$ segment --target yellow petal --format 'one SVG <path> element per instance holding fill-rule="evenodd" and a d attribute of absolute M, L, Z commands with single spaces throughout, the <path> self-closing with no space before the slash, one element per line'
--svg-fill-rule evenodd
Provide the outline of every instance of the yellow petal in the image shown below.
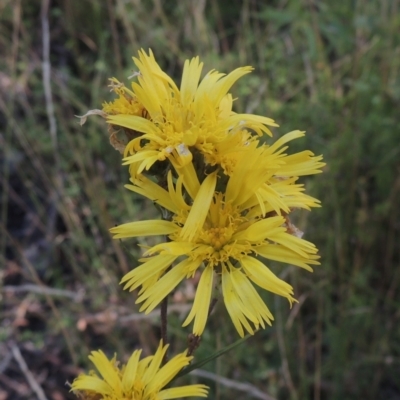
<path fill-rule="evenodd" d="M 311 272 L 314 270 L 307 264 L 319 265 L 320 263 L 316 260 L 320 257 L 315 255 L 310 255 L 306 258 L 300 256 L 295 252 L 291 250 L 280 245 L 272 244 L 267 244 L 267 245 L 256 247 L 256 250 L 258 254 L 265 258 L 289 264 L 298 266 Z"/>
<path fill-rule="evenodd" d="M 121 382 L 117 372 L 114 367 L 108 359 L 104 353 L 105 352 L 101 351 L 93 351 L 89 357 L 92 362 L 103 378 L 109 385 L 114 391 L 119 392 L 121 391 Z"/>
<path fill-rule="evenodd" d="M 213 86 L 210 91 L 209 97 L 215 106 L 219 105 L 222 99 L 228 92 L 234 83 L 243 76 L 251 72 L 254 68 L 247 66 L 238 68 L 231 72 L 227 75 L 223 77 L 217 82 Z"/>
<path fill-rule="evenodd" d="M 98 377 L 94 376 L 86 375 L 79 375 L 73 382 L 71 386 L 71 390 L 74 391 L 78 390 L 91 391 L 105 395 L 112 394 L 112 388 L 103 380 Z"/>
<path fill-rule="evenodd" d="M 154 124 L 150 121 L 142 117 L 135 116 L 129 115 L 117 115 L 113 116 L 108 116 L 107 121 L 109 124 L 125 127 L 139 132 L 148 133 L 153 133 L 156 129 Z"/>
<path fill-rule="evenodd" d="M 143 382 L 145 385 L 149 385 L 151 383 L 160 367 L 165 354 L 170 344 L 166 344 L 164 347 L 162 340 L 161 340 L 158 348 L 155 354 L 147 368 L 146 371 L 143 376 Z"/>
<path fill-rule="evenodd" d="M 191 61 L 187 60 L 185 61 L 182 78 L 181 87 L 181 104 L 187 105 L 193 101 L 198 85 L 203 65 L 203 63 L 199 61 L 199 57 L 194 57 Z"/>
<path fill-rule="evenodd" d="M 280 147 L 281 147 L 288 142 L 301 137 L 305 136 L 305 132 L 304 131 L 294 130 L 284 135 L 273 143 L 270 147 L 269 145 L 267 152 L 271 154 L 277 152 Z"/>
<path fill-rule="evenodd" d="M 176 206 L 177 209 L 181 212 L 190 210 L 190 206 L 186 204 L 183 192 L 183 177 L 181 176 L 180 175 L 174 187 L 171 170 L 170 172 L 169 170 L 167 178 L 168 188 L 168 195 L 172 201 Z"/>
<path fill-rule="evenodd" d="M 235 327 L 240 336 L 244 338 L 244 334 L 243 325 L 250 334 L 254 334 L 254 331 L 243 312 L 243 307 L 237 293 L 234 289 L 230 273 L 224 269 L 222 276 L 222 291 L 224 299 L 224 303 Z"/>
<path fill-rule="evenodd" d="M 193 165 L 193 163 L 189 163 L 182 166 L 176 163 L 176 162 L 172 157 L 170 160 L 178 174 L 183 179 L 183 183 L 190 196 L 194 201 L 200 188 L 200 183 L 198 179 L 196 171 Z"/>
<path fill-rule="evenodd" d="M 156 245 L 144 253 L 144 256 L 152 255 L 156 253 L 163 254 L 168 254 L 176 256 L 180 256 L 182 255 L 189 254 L 193 251 L 196 246 L 196 244 L 188 242 L 171 241 Z"/>
<path fill-rule="evenodd" d="M 274 274 L 263 264 L 258 260 L 254 258 L 249 256 L 244 256 L 240 261 L 246 275 L 255 283 L 262 288 L 271 292 L 287 298 L 291 301 L 293 301 L 291 295 L 293 294 L 293 290 L 292 286 L 280 279 Z"/>
<path fill-rule="evenodd" d="M 151 287 L 145 291 L 136 301 L 136 303 L 140 303 L 146 300 L 141 307 L 139 311 L 146 311 L 147 314 L 152 311 L 168 294 L 172 292 L 175 288 L 185 277 L 185 271 L 188 265 L 193 262 L 191 259 L 186 259 L 174 266 Z"/>
<path fill-rule="evenodd" d="M 192 385 L 184 386 L 162 390 L 158 395 L 160 400 L 164 400 L 177 399 L 184 397 L 207 397 L 208 391 L 208 387 L 204 385 L 200 384 L 195 384 L 197 385 Z"/>
<path fill-rule="evenodd" d="M 154 383 L 157 382 L 157 385 L 150 383 L 149 386 L 150 388 L 151 386 L 155 389 L 158 389 L 164 386 L 172 380 L 178 373 L 182 369 L 189 364 L 193 357 L 189 357 L 182 353 L 175 356 L 162 367 L 156 374 L 154 378 Z"/>
<path fill-rule="evenodd" d="M 264 328 L 264 321 L 271 325 L 270 321 L 274 319 L 271 313 L 246 275 L 236 268 L 235 270 L 231 270 L 230 274 L 232 281 L 233 287 L 238 296 L 243 303 L 244 307 L 243 309 L 246 309 L 245 317 L 258 325 L 259 323 Z"/>
<path fill-rule="evenodd" d="M 195 299 L 191 310 L 188 316 L 182 325 L 183 326 L 187 326 L 195 318 L 193 332 L 195 335 L 200 336 L 203 332 L 206 324 L 209 308 L 210 303 L 213 284 L 213 267 L 207 266 L 204 270 L 201 276 L 196 293 Z"/>
<path fill-rule="evenodd" d="M 172 212 L 177 213 L 181 209 L 183 204 L 179 202 L 179 209 L 176 203 L 174 204 L 169 193 L 159 185 L 144 176 L 139 176 L 141 177 L 137 179 L 133 178 L 131 180 L 135 185 L 125 185 L 125 189 L 126 188 L 141 195 L 146 197 Z"/>
<path fill-rule="evenodd" d="M 305 240 L 289 234 L 285 232 L 281 232 L 277 234 L 271 235 L 271 240 L 282 245 L 283 246 L 288 248 L 297 253 L 301 256 L 307 258 L 309 254 L 316 254 L 318 250 L 317 249 L 314 244 Z"/>
<path fill-rule="evenodd" d="M 217 179 L 216 171 L 207 176 L 203 182 L 197 195 L 184 226 L 181 231 L 180 236 L 183 240 L 191 241 L 197 234 L 199 229 L 201 229 L 207 216 L 214 193 L 215 188 Z"/>
<path fill-rule="evenodd" d="M 286 228 L 282 227 L 282 225 L 285 221 L 283 217 L 279 216 L 270 217 L 257 221 L 253 223 L 245 230 L 239 232 L 233 236 L 233 240 L 246 240 L 254 242 L 259 242 L 268 239 L 274 240 L 276 235 L 281 232 L 285 232 Z"/>
<path fill-rule="evenodd" d="M 168 235 L 173 233 L 181 229 L 174 223 L 169 221 L 161 220 L 149 220 L 147 221 L 137 221 L 123 224 L 116 227 L 110 229 L 110 232 L 114 235 L 114 239 L 123 238 L 146 236 L 163 235 Z"/>
<path fill-rule="evenodd" d="M 133 352 L 133 353 L 129 359 L 124 371 L 124 373 L 122 379 L 122 388 L 123 392 L 128 392 L 132 390 L 134 386 L 138 364 L 142 350 L 138 350 Z"/>
<path fill-rule="evenodd" d="M 141 151 L 134 154 L 130 156 L 128 156 L 123 159 L 123 164 L 121 165 L 128 165 L 133 163 L 142 162 L 147 160 L 150 158 L 157 160 L 159 156 L 160 152 L 155 150 L 141 150 Z"/>
<path fill-rule="evenodd" d="M 122 278 L 120 284 L 125 283 L 124 290 L 128 288 L 132 291 L 142 284 L 151 277 L 156 276 L 165 271 L 175 260 L 178 256 L 164 255 L 160 255 L 152 258 L 148 261 L 128 273 Z"/>

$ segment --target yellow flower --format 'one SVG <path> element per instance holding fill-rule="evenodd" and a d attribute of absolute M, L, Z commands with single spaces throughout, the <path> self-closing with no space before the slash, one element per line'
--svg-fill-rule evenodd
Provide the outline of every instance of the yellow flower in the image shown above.
<path fill-rule="evenodd" d="M 191 163 L 177 169 L 179 176 L 174 186 L 171 172 L 168 176 L 168 192 L 144 176 L 134 178 L 128 188 L 151 199 L 171 213 L 171 221 L 156 220 L 127 223 L 111 229 L 116 238 L 134 237 L 148 235 L 168 235 L 169 241 L 155 246 L 146 251 L 143 264 L 124 276 L 121 283 L 125 283 L 124 289 L 133 290 L 141 286 L 137 303 L 143 303 L 140 310 L 147 313 L 154 309 L 183 279 L 193 277 L 197 270 L 202 272 L 191 312 L 184 322 L 184 326 L 194 320 L 193 333 L 200 336 L 204 330 L 213 289 L 220 279 L 225 306 L 240 336 L 244 336 L 245 330 L 252 334 L 261 325 L 270 324 L 274 318 L 252 284 L 287 298 L 291 304 L 294 300 L 292 287 L 274 275 L 272 271 L 260 261 L 260 257 L 292 264 L 311 271 L 310 265 L 318 264 L 317 250 L 313 244 L 294 235 L 285 214 L 293 207 L 309 209 L 318 206 L 318 200 L 304 194 L 302 185 L 294 184 L 298 176 L 291 176 L 292 170 L 301 172 L 318 173 L 319 158 L 310 161 L 308 154 L 291 158 L 276 150 L 286 141 L 282 140 L 277 146 L 264 146 L 256 148 L 254 143 L 248 153 L 249 157 L 240 159 L 231 174 L 224 189 L 216 192 L 217 180 L 219 185 L 223 177 L 218 180 L 217 172 L 210 173 L 201 184 Z M 185 201 L 184 188 L 191 198 L 191 205 Z"/>
<path fill-rule="evenodd" d="M 207 387 L 201 384 L 191 385 L 173 388 L 163 389 L 177 374 L 181 369 L 189 364 L 193 357 L 186 356 L 186 353 L 178 354 L 163 366 L 161 364 L 168 347 L 163 345 L 161 341 L 155 355 L 144 358 L 140 361 L 141 350 L 134 351 L 126 364 L 119 367 L 115 357 L 110 361 L 102 351 L 93 351 L 89 357 L 99 373 L 101 377 L 93 371 L 88 375 L 79 375 L 72 384 L 71 390 L 80 394 L 87 398 L 110 400 L 163 400 L 194 396 L 207 397 Z"/>
<path fill-rule="evenodd" d="M 182 81 L 179 89 L 173 81 L 158 65 L 151 51 L 147 54 L 142 50 L 134 61 L 140 72 L 137 75 L 139 83 L 133 82 L 131 91 L 122 86 L 115 80 L 117 86 L 116 91 L 120 97 L 113 103 L 105 104 L 103 110 L 109 114 L 107 121 L 114 126 L 120 126 L 141 134 L 129 142 L 125 149 L 125 164 L 132 164 L 131 171 L 134 176 L 150 168 L 154 163 L 168 159 L 179 165 L 183 166 L 191 161 L 195 152 L 200 152 L 204 158 L 205 162 L 212 165 L 219 164 L 229 173 L 232 161 L 228 155 L 245 150 L 248 143 L 254 140 L 252 133 L 272 135 L 267 126 L 277 126 L 272 119 L 250 114 L 237 114 L 232 111 L 233 98 L 228 92 L 234 83 L 240 78 L 252 71 L 251 67 L 238 68 L 227 75 L 212 70 L 199 82 L 203 66 L 198 57 L 186 61 L 184 65 Z"/>

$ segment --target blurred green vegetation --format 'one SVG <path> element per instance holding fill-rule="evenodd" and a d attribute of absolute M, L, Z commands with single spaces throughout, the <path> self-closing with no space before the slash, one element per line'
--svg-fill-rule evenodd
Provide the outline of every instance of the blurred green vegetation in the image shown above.
<path fill-rule="evenodd" d="M 308 149 L 325 157 L 325 173 L 305 180 L 309 193 L 322 200 L 323 208 L 298 215 L 298 225 L 319 248 L 323 263 L 311 274 L 293 267 L 272 266 L 294 286 L 299 303 L 290 310 L 287 303 L 271 296 L 265 297 L 276 319 L 272 327 L 258 333 L 245 344 L 205 367 L 209 371 L 237 382 L 248 382 L 276 399 L 385 399 L 400 399 L 400 160 L 400 2 L 396 0 L 362 0 L 333 2 L 325 0 L 164 1 L 160 0 L 53 1 L 44 20 L 49 23 L 52 101 L 57 128 L 51 137 L 44 87 L 42 46 L 43 34 L 40 2 L 5 0 L 0 4 L 0 118 L 1 204 L 0 261 L 3 286 L 0 341 L 17 340 L 31 369 L 39 372 L 47 367 L 32 359 L 39 351 L 53 370 L 43 386 L 50 399 L 57 393 L 72 399 L 64 382 L 76 374 L 75 365 L 87 366 L 88 351 L 101 347 L 110 355 L 115 351 L 125 359 L 138 344 L 151 353 L 158 342 L 158 318 L 136 320 L 135 295 L 123 292 L 117 282 L 136 263 L 140 241 L 112 242 L 108 229 L 116 224 L 147 217 L 156 213 L 151 203 L 145 202 L 123 188 L 129 177 L 118 153 L 109 145 L 106 126 L 100 117 L 91 117 L 82 128 L 77 117 L 111 99 L 107 79 L 114 76 L 126 82 L 133 69 L 131 58 L 141 48 L 152 48 L 161 66 L 179 80 L 184 60 L 199 54 L 206 68 L 228 72 L 239 66 L 252 65 L 256 70 L 235 84 L 236 109 L 272 117 L 282 126 L 274 131 L 275 138 L 293 129 L 307 130 L 307 137 L 290 145 L 293 151 Z M 195 357 L 200 359 L 238 339 L 225 310 L 221 306 L 210 319 L 209 328 Z M 194 377 L 212 386 L 211 399 L 254 399 L 252 391 L 242 391 L 227 383 Z M 186 309 L 175 299 L 184 312 L 171 314 L 174 352 L 186 347 L 186 332 L 179 327 Z M 68 292 L 38 294 L 26 284 L 63 290 Z M 3 379 L 9 398 L 36 398 L 24 396 Z M 19 382 L 18 367 L 11 364 L 1 371 Z M 7 345 L 0 347 L 1 356 L 6 357 Z"/>

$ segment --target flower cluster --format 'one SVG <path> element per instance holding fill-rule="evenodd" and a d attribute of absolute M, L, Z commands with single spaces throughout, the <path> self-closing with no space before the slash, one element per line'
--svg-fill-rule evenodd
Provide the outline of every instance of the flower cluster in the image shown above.
<path fill-rule="evenodd" d="M 199 337 L 205 331 L 213 296 L 219 291 L 234 326 L 241 337 L 271 323 L 275 319 L 257 291 L 260 288 L 286 298 L 291 305 L 295 300 L 292 286 L 276 276 L 267 265 L 271 261 L 285 262 L 312 272 L 311 266 L 319 264 L 316 246 L 302 238 L 302 233 L 289 221 L 290 213 L 295 209 L 309 209 L 320 206 L 319 201 L 305 193 L 304 184 L 299 183 L 299 177 L 319 173 L 324 165 L 321 158 L 308 151 L 288 154 L 288 142 L 304 136 L 304 132 L 295 130 L 270 143 L 271 127 L 278 126 L 271 118 L 250 114 L 239 114 L 232 111 L 233 101 L 230 89 L 237 80 L 252 71 L 251 67 L 238 68 L 226 75 L 212 69 L 201 79 L 203 65 L 197 57 L 185 62 L 180 87 L 160 68 L 153 55 L 142 50 L 134 61 L 138 70 L 129 89 L 113 77 L 110 86 L 117 96 L 115 100 L 103 104 L 103 110 L 93 110 L 86 115 L 101 114 L 108 122 L 111 143 L 124 154 L 123 163 L 129 166 L 131 184 L 125 186 L 130 190 L 153 201 L 161 210 L 161 219 L 129 222 L 111 229 L 115 239 L 157 235 L 164 235 L 165 241 L 146 250 L 139 266 L 126 274 L 120 282 L 131 291 L 139 289 L 137 303 L 141 305 L 140 311 L 151 312 L 184 280 L 199 275 L 199 281 L 193 305 L 182 326 L 193 324 L 192 334 Z M 166 348 L 160 345 L 154 358 L 147 358 L 139 362 L 139 353 L 135 351 L 126 366 L 119 370 L 114 359 L 109 362 L 101 352 L 93 352 L 91 358 L 104 380 L 93 375 L 80 377 L 73 384 L 73 390 L 96 391 L 106 399 L 163 399 L 206 394 L 205 387 L 200 385 L 176 389 L 159 390 L 191 357 L 177 356 L 159 370 L 161 357 Z"/>
<path fill-rule="evenodd" d="M 292 286 L 277 277 L 264 263 L 264 259 L 286 262 L 310 270 L 310 265 L 318 264 L 317 250 L 313 244 L 299 237 L 288 217 L 292 209 L 318 207 L 320 202 L 304 193 L 304 185 L 298 183 L 299 176 L 321 173 L 322 158 L 308 151 L 287 155 L 287 143 L 305 135 L 300 131 L 292 131 L 271 144 L 262 144 L 262 136 L 271 134 L 268 126 L 277 126 L 272 119 L 252 114 L 238 114 L 232 111 L 232 95 L 228 92 L 237 80 L 252 71 L 251 67 L 239 68 L 227 75 L 212 70 L 200 81 L 203 65 L 197 57 L 185 62 L 180 89 L 158 65 L 152 53 L 141 51 L 134 61 L 139 71 L 130 90 L 113 79 L 113 87 L 119 98 L 103 105 L 107 120 L 114 130 L 121 127 L 134 136 L 125 147 L 123 164 L 129 164 L 132 184 L 127 188 L 154 201 L 165 211 L 161 220 L 139 221 L 127 223 L 110 229 L 116 239 L 152 235 L 166 235 L 166 241 L 147 250 L 140 266 L 127 274 L 122 280 L 125 289 L 133 290 L 140 288 L 137 302 L 142 304 L 140 311 L 151 312 L 183 279 L 193 277 L 198 270 L 201 275 L 192 309 L 184 323 L 186 325 L 193 321 L 193 334 L 200 336 L 205 329 L 213 288 L 220 287 L 226 308 L 240 336 L 271 323 L 273 316 L 259 295 L 254 285 L 294 301 Z"/>

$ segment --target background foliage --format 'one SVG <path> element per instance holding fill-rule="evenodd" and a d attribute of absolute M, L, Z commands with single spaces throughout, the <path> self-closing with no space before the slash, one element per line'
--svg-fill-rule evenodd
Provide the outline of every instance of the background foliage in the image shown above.
<path fill-rule="evenodd" d="M 136 312 L 135 295 L 123 292 L 118 284 L 122 275 L 135 265 L 141 241 L 112 242 L 108 229 L 113 225 L 154 215 L 153 206 L 122 188 L 128 177 L 117 152 L 109 146 L 104 120 L 94 116 L 81 128 L 76 117 L 112 98 L 107 87 L 107 78 L 114 76 L 126 81 L 133 68 L 131 57 L 141 48 L 152 48 L 159 62 L 169 74 L 179 79 L 184 60 L 198 54 L 207 66 L 227 73 L 240 65 L 253 65 L 256 70 L 235 85 L 236 109 L 272 117 L 282 126 L 274 131 L 275 138 L 293 129 L 307 130 L 307 136 L 292 146 L 293 151 L 309 148 L 326 159 L 325 173 L 306 180 L 309 192 L 323 201 L 323 208 L 299 214 L 297 224 L 320 249 L 323 264 L 312 274 L 288 266 L 272 267 L 293 284 L 299 303 L 290 310 L 286 302 L 268 295 L 267 301 L 276 318 L 274 325 L 204 368 L 212 374 L 200 379 L 212 387 L 211 399 L 400 399 L 400 277 L 399 258 L 400 133 L 399 129 L 400 77 L 400 5 L 398 0 L 360 0 L 335 2 L 324 0 L 164 1 L 160 0 L 52 1 L 47 13 L 40 1 L 4 0 L 0 1 L 0 114 L 1 210 L 0 254 L 1 258 L 0 399 L 38 398 L 38 392 L 28 383 L 22 360 L 48 399 L 73 398 L 64 384 L 86 366 L 88 351 L 102 347 L 110 356 L 115 350 L 124 360 L 138 344 L 149 353 L 155 350 L 159 335 L 157 314 L 144 317 Z M 225 310 L 217 308 L 196 356 L 200 359 L 238 339 Z M 180 324 L 193 294 L 194 283 L 190 283 L 173 295 L 170 333 L 174 353 L 185 348 L 187 331 L 181 331 Z M 49 26 L 51 76 L 42 63 L 46 22 Z M 52 98 L 46 98 L 46 78 L 50 81 Z M 55 125 L 50 126 L 53 106 Z M 201 378 L 190 376 L 193 383 Z"/>

